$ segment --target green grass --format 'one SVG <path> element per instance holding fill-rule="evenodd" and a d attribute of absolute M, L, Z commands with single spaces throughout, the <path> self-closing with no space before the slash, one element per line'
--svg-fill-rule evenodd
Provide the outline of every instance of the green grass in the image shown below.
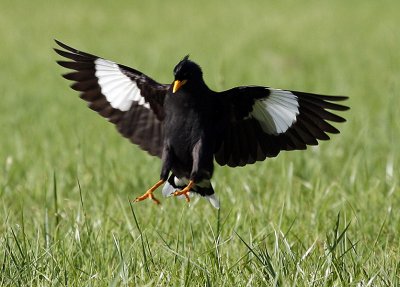
<path fill-rule="evenodd" d="M 219 1 L 194 2 L 182 1 L 16 1 L 3 0 L 0 15 L 0 286 L 398 286 L 400 282 L 400 195 L 399 180 L 400 154 L 400 126 L 398 118 L 400 81 L 399 1 L 302 1 Z M 351 110 L 342 114 L 349 122 L 337 126 L 343 132 L 317 147 L 300 152 L 281 153 L 277 158 L 243 168 L 231 169 L 217 166 L 213 180 L 222 206 L 219 213 L 204 200 L 194 200 L 189 207 L 184 201 L 171 198 L 163 199 L 161 209 L 149 202 L 131 205 L 130 200 L 141 194 L 159 178 L 160 160 L 151 157 L 120 137 L 111 124 L 89 110 L 59 75 L 64 71 L 56 65 L 53 37 L 73 46 L 134 67 L 163 82 L 171 82 L 173 65 L 188 53 L 201 64 L 210 87 L 219 90 L 245 84 L 255 84 L 328 94 L 349 95 Z"/>

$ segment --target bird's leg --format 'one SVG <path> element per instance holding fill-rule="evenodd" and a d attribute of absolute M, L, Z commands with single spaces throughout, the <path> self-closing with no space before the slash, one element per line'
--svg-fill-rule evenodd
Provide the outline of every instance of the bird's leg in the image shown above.
<path fill-rule="evenodd" d="M 193 180 L 190 180 L 187 186 L 183 189 L 179 191 L 175 191 L 173 194 L 174 196 L 178 196 L 183 195 L 185 196 L 187 202 L 190 202 L 190 200 L 189 196 L 190 190 L 195 184 Z"/>
<path fill-rule="evenodd" d="M 152 199 L 156 204 L 160 204 L 160 201 L 155 198 L 153 194 L 154 191 L 163 184 L 168 179 L 168 175 L 170 171 L 171 165 L 171 151 L 169 147 L 169 145 L 165 144 L 163 148 L 162 158 L 163 164 L 159 181 L 142 195 L 143 196 L 137 197 L 134 201 L 134 202 L 138 202 L 144 200 L 148 198 Z"/>
<path fill-rule="evenodd" d="M 134 202 L 138 202 L 144 200 L 148 198 L 152 199 L 156 204 L 160 204 L 160 201 L 155 198 L 153 194 L 154 191 L 166 181 L 162 179 L 161 179 L 153 186 L 148 190 L 141 196 L 137 197 L 134 201 Z"/>

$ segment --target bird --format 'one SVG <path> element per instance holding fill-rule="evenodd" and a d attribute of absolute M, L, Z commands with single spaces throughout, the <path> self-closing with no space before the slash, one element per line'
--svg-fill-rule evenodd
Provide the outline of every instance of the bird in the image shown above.
<path fill-rule="evenodd" d="M 243 166 L 275 157 L 282 151 L 303 150 L 322 141 L 331 139 L 328 134 L 338 134 L 339 130 L 331 124 L 347 121 L 341 116 L 337 115 L 336 111 L 346 111 L 350 107 L 337 103 L 348 99 L 348 96 L 333 96 L 273 88 L 266 86 L 241 86 L 218 92 L 211 90 L 204 81 L 202 68 L 187 56 L 183 57 L 173 69 L 173 81 L 169 84 L 161 84 L 140 71 L 104 58 L 77 50 L 55 39 L 58 48 L 54 48 L 56 53 L 65 59 L 56 61 L 61 66 L 70 70 L 61 76 L 73 82 L 70 88 L 81 93 L 80 97 L 87 102 L 89 107 L 115 125 L 119 133 L 148 153 L 161 159 L 162 165 L 159 180 L 142 195 L 137 197 L 134 202 L 150 199 L 157 204 L 161 202 L 155 197 L 154 192 L 163 185 L 162 192 L 163 196 L 176 196 L 190 201 L 191 196 L 198 195 L 206 198 L 215 208 L 219 209 L 220 204 L 211 183 L 215 162 L 222 166 L 236 167 Z"/>

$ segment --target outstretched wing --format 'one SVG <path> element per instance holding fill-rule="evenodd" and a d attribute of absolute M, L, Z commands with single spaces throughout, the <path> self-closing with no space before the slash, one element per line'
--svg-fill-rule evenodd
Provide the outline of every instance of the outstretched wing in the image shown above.
<path fill-rule="evenodd" d="M 276 157 L 281 150 L 299 150 L 306 149 L 307 145 L 318 145 L 318 140 L 329 140 L 327 133 L 340 133 L 337 129 L 327 121 L 344 123 L 345 119 L 327 110 L 342 111 L 350 108 L 333 102 L 347 100 L 345 96 L 328 96 L 256 86 L 246 86 L 231 89 L 219 94 L 227 106 L 228 122 L 222 141 L 215 153 L 215 160 L 221 165 L 227 165 L 232 167 L 241 166 L 263 160 L 267 157 Z"/>
<path fill-rule="evenodd" d="M 74 82 L 70 88 L 80 92 L 80 97 L 88 102 L 89 107 L 116 125 L 119 132 L 125 137 L 129 138 L 133 143 L 137 144 L 143 149 L 154 155 L 161 157 L 163 142 L 163 136 L 162 121 L 164 117 L 164 111 L 163 107 L 164 99 L 170 85 L 160 84 L 139 71 L 96 56 L 76 50 L 56 40 L 56 43 L 65 50 L 58 49 L 54 49 L 58 54 L 69 60 L 65 61 L 57 61 L 58 64 L 73 71 L 63 75 L 63 77 Z"/>

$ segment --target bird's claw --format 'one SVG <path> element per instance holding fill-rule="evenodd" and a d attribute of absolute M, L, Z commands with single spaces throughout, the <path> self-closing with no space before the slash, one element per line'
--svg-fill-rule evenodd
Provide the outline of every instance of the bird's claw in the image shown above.
<path fill-rule="evenodd" d="M 190 202 L 190 196 L 189 198 L 190 191 L 185 189 L 179 191 L 179 190 L 176 191 L 172 194 L 175 196 L 181 196 L 181 195 L 185 196 L 186 202 Z"/>
<path fill-rule="evenodd" d="M 154 191 L 166 181 L 162 180 L 159 180 L 157 183 L 148 190 L 141 196 L 138 197 L 133 201 L 134 203 L 145 200 L 145 199 L 149 198 L 154 201 L 157 205 L 161 203 L 160 202 L 158 199 L 157 200 L 153 194 Z"/>
<path fill-rule="evenodd" d="M 154 201 L 155 204 L 159 205 L 160 203 L 161 202 L 157 199 L 155 197 L 152 193 L 147 193 L 143 194 L 144 195 L 138 197 L 133 201 L 134 203 L 145 200 L 145 199 L 149 198 Z"/>
<path fill-rule="evenodd" d="M 194 181 L 190 180 L 189 184 L 183 189 L 182 190 L 178 190 L 173 193 L 174 196 L 178 196 L 182 195 L 185 196 L 186 202 L 190 202 L 190 200 L 189 196 L 191 188 L 195 185 Z"/>

